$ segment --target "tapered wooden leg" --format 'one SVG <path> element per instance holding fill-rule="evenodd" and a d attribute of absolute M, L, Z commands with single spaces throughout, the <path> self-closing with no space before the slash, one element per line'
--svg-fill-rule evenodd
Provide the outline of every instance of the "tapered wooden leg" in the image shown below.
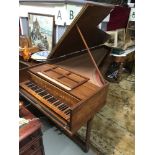
<path fill-rule="evenodd" d="M 86 148 L 85 152 L 88 152 L 89 150 L 90 138 L 91 132 L 92 122 L 93 118 L 91 118 L 87 123 L 86 135 L 85 142 Z"/>
<path fill-rule="evenodd" d="M 89 151 L 90 137 L 92 122 L 93 118 L 91 118 L 91 119 L 87 121 L 86 132 L 85 139 L 84 140 L 82 139 L 81 138 L 79 135 L 75 134 L 74 136 L 70 137 L 83 151 L 87 153 Z"/>
<path fill-rule="evenodd" d="M 121 75 L 123 71 L 123 67 L 124 63 L 122 62 L 121 61 L 118 72 L 118 78 L 117 76 L 118 82 L 121 80 Z"/>

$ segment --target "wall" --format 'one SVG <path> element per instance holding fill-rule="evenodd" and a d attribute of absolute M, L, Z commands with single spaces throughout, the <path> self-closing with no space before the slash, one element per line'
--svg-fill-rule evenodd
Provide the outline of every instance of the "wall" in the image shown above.
<path fill-rule="evenodd" d="M 70 25 L 70 24 L 77 14 L 78 14 L 82 7 L 82 5 L 65 4 L 45 4 L 33 3 L 29 4 L 25 3 L 27 4 L 20 4 L 19 9 L 19 16 L 23 17 L 27 17 L 28 16 L 28 12 L 36 13 L 47 14 L 54 15 L 55 17 L 55 24 L 58 25 L 62 25 L 60 26 L 66 25 Z"/>
<path fill-rule="evenodd" d="M 22 17 L 28 17 L 28 13 L 37 13 L 53 15 L 55 16 L 55 23 L 56 27 L 55 28 L 55 33 L 56 31 L 54 38 L 55 36 L 55 42 L 56 44 L 65 31 L 67 26 L 70 25 L 70 24 L 76 16 L 80 11 L 82 7 L 82 4 L 74 4 L 56 3 L 36 3 L 32 2 L 30 3 L 26 2 L 28 3 L 23 3 L 19 4 L 19 16 Z M 107 16 L 107 17 L 102 24 L 99 25 L 99 28 L 102 28 L 102 30 L 106 30 L 106 24 L 108 20 L 109 22 L 109 16 Z M 25 31 L 26 32 L 29 30 Z M 26 35 L 28 35 L 27 33 Z"/>

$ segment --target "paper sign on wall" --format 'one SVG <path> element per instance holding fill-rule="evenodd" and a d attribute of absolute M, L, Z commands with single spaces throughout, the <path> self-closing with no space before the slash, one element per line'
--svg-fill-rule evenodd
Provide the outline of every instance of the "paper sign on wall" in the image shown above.
<path fill-rule="evenodd" d="M 81 10 L 82 6 L 83 5 L 68 5 L 70 4 L 56 5 L 48 6 L 44 7 L 38 4 L 39 5 L 34 6 L 28 5 L 20 5 L 20 10 L 19 8 L 20 16 L 23 17 L 27 17 L 29 12 L 34 13 L 48 14 L 56 16 L 55 17 L 55 24 L 58 25 L 70 25 L 70 24 L 79 12 Z"/>
<path fill-rule="evenodd" d="M 135 8 L 131 8 L 130 14 L 129 21 L 135 21 Z"/>
<path fill-rule="evenodd" d="M 73 20 L 80 11 L 82 7 L 83 6 L 71 5 L 67 4 L 67 17 L 66 21 L 67 25 L 70 25 Z"/>

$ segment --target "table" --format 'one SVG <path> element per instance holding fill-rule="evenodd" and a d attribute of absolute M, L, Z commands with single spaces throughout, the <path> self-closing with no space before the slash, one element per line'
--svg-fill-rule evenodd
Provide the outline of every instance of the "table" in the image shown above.
<path fill-rule="evenodd" d="M 135 47 L 132 47 L 128 48 L 126 51 L 125 49 L 123 54 L 115 54 L 111 53 L 110 56 L 112 57 L 113 61 L 114 62 L 119 64 L 119 65 L 117 76 L 117 80 L 115 81 L 120 81 L 121 79 L 121 74 L 123 71 L 123 69 L 124 63 L 128 62 L 132 62 L 130 72 L 131 72 L 133 67 L 134 61 L 134 57 Z"/>

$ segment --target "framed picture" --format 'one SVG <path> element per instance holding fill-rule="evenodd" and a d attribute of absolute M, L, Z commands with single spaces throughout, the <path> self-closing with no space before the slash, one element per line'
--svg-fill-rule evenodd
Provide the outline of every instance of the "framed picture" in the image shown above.
<path fill-rule="evenodd" d="M 32 44 L 33 44 L 39 47 L 40 50 L 44 50 L 51 51 L 53 47 L 53 43 L 54 31 L 54 16 L 50 15 L 34 13 L 28 13 L 29 25 L 29 37 L 31 38 Z"/>
<path fill-rule="evenodd" d="M 114 31 L 106 31 L 106 34 L 107 32 L 110 36 L 110 39 L 104 44 L 107 46 L 117 48 L 122 48 L 124 46 L 125 42 L 125 29 L 118 29 Z"/>
<path fill-rule="evenodd" d="M 110 37 L 107 41 L 106 43 L 105 41 L 105 45 L 111 47 L 117 47 L 117 31 L 106 31 L 106 34 L 107 32 L 110 36 Z"/>
<path fill-rule="evenodd" d="M 125 29 L 123 28 L 121 29 L 117 29 L 117 46 L 118 48 L 122 48 L 124 46 L 125 42 Z"/>
<path fill-rule="evenodd" d="M 19 33 L 20 35 L 24 35 L 28 36 L 29 35 L 28 28 L 28 17 L 19 17 Z"/>

